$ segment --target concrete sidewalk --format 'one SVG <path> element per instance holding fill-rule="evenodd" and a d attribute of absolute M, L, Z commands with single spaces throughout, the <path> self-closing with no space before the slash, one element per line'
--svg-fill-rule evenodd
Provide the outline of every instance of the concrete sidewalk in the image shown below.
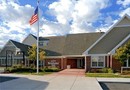
<path fill-rule="evenodd" d="M 104 90 L 130 90 L 130 78 L 97 78 L 97 79 L 99 82 L 103 89 Z"/>
<path fill-rule="evenodd" d="M 0 90 L 102 90 L 102 89 L 98 82 L 96 78 L 91 78 L 83 76 L 79 74 L 73 75 L 75 74 L 73 74 L 70 72 L 69 74 L 71 73 L 71 75 L 68 75 L 67 75 L 63 72 L 59 72 L 61 73 L 57 73 L 50 75 L 41 76 L 31 75 L 22 75 L 6 74 L 2 74 L 2 76 L 8 76 L 19 77 L 21 78 L 17 79 L 1 83 L 0 84 L 1 89 Z M 74 72 L 76 73 L 75 69 Z M 67 72 L 66 70 L 65 72 Z"/>
<path fill-rule="evenodd" d="M 100 82 L 129 82 L 130 84 L 130 78 L 98 78 L 96 79 Z"/>

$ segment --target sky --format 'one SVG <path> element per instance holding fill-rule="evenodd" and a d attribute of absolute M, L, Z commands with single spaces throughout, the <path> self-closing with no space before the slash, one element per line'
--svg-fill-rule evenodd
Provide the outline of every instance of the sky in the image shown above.
<path fill-rule="evenodd" d="M 39 35 L 43 37 L 50 36 L 59 36 L 69 34 L 82 33 L 97 32 L 101 31 L 105 32 L 125 14 L 126 14 L 130 15 L 130 0 L 40 0 L 39 7 Z M 0 0 L 0 48 L 1 48 L 5 45 L 7 41 L 11 39 L 20 42 L 22 42 L 27 35 L 32 34 L 37 35 L 37 22 L 31 26 L 29 25 L 29 21 L 34 12 L 34 11 L 37 6 L 37 0 Z"/>

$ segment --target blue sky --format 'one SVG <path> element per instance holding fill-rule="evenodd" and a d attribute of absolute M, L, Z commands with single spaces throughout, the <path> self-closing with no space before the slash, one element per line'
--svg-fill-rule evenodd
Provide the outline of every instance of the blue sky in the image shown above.
<path fill-rule="evenodd" d="M 79 33 L 97 32 L 100 30 L 105 32 L 109 29 L 111 25 L 115 23 L 125 14 L 126 14 L 130 15 L 130 0 L 40 0 L 39 9 L 40 7 L 40 30 L 39 34 L 44 37 L 47 36 L 52 36 Z M 37 5 L 37 0 L 0 0 L 0 47 L 3 47 L 9 39 L 12 39 L 21 42 L 27 35 L 31 33 L 35 35 L 36 35 L 37 31 L 37 23 L 36 23 L 31 26 L 29 25 L 29 21 Z"/>

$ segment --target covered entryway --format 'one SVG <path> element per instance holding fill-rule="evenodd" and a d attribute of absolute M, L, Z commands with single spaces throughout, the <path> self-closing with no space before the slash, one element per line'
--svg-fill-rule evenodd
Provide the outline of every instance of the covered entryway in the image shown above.
<path fill-rule="evenodd" d="M 72 68 L 84 69 L 85 63 L 85 62 L 84 58 L 67 58 L 67 66 L 69 66 L 69 68 L 74 69 Z"/>

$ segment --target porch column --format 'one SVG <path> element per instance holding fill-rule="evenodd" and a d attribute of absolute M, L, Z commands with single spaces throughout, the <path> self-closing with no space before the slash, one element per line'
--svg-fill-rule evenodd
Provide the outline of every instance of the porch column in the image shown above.
<path fill-rule="evenodd" d="M 61 58 L 61 69 L 64 69 L 64 65 L 63 58 Z"/>
<path fill-rule="evenodd" d="M 107 66 L 109 69 L 109 55 L 107 55 Z"/>
<path fill-rule="evenodd" d="M 26 68 L 26 63 L 27 63 L 26 59 L 26 55 L 25 58 L 25 66 Z"/>
<path fill-rule="evenodd" d="M 112 69 L 112 55 L 110 55 L 110 66 Z"/>
<path fill-rule="evenodd" d="M 127 67 L 129 67 L 129 64 L 128 66 L 129 62 L 127 58 Z"/>
<path fill-rule="evenodd" d="M 28 63 L 28 68 L 30 65 L 30 61 L 28 60 L 27 59 Z"/>
<path fill-rule="evenodd" d="M 85 73 L 87 69 L 87 64 L 86 55 L 85 57 Z"/>
<path fill-rule="evenodd" d="M 64 58 L 64 62 L 63 60 L 64 64 L 62 65 L 64 65 L 64 69 L 67 69 L 67 58 Z"/>

